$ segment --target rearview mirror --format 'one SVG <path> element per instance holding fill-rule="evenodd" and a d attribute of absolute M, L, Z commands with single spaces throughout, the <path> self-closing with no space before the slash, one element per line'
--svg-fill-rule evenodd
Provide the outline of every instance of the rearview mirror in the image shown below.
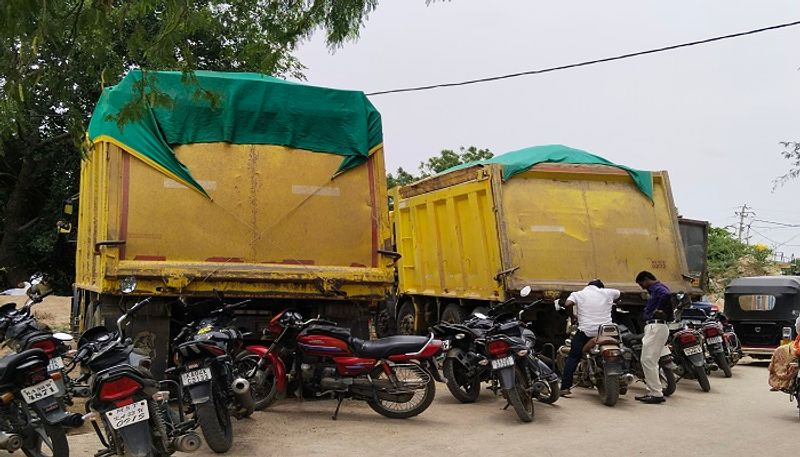
<path fill-rule="evenodd" d="M 521 297 L 525 297 L 529 296 L 532 290 L 530 286 L 526 286 L 521 289 L 520 294 Z"/>

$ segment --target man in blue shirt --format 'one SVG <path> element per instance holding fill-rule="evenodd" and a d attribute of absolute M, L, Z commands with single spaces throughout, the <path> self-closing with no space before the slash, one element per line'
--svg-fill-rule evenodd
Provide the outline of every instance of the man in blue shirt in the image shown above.
<path fill-rule="evenodd" d="M 659 362 L 660 357 L 669 335 L 668 322 L 673 320 L 673 313 L 671 293 L 668 287 L 657 280 L 653 274 L 647 271 L 642 271 L 636 276 L 636 281 L 639 286 L 649 292 L 649 299 L 645 306 L 644 315 L 645 325 L 642 343 L 641 363 L 644 373 L 647 390 L 646 395 L 635 398 L 649 404 L 663 403 L 665 399 L 662 392 Z"/>

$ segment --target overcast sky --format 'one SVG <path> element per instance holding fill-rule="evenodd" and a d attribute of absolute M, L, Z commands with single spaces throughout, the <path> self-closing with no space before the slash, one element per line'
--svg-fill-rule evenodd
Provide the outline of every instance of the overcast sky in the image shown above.
<path fill-rule="evenodd" d="M 669 171 L 678 208 L 685 217 L 709 220 L 720 227 L 735 223 L 735 208 L 746 203 L 755 210 L 757 219 L 800 224 L 800 180 L 772 191 L 772 180 L 788 170 L 779 141 L 800 138 L 800 26 L 702 46 L 589 67 L 470 86 L 370 97 L 382 114 L 387 167 L 391 172 L 399 166 L 416 171 L 419 162 L 445 148 L 474 145 L 489 148 L 497 154 L 533 145 L 558 143 L 580 148 L 634 168 Z M 425 0 L 384 0 L 370 17 L 359 39 L 330 54 L 320 36 L 311 40 L 298 52 L 310 84 L 371 91 L 475 78 L 560 65 L 752 29 L 800 19 L 800 3 L 793 1 L 591 1 L 571 2 L 456 0 L 425 5 Z M 753 241 L 779 246 L 777 250 L 800 255 L 800 230 L 753 221 Z"/>

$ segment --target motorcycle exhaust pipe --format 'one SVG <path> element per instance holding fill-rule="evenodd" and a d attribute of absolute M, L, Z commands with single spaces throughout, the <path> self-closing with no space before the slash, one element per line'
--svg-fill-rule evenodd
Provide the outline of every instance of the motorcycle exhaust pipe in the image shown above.
<path fill-rule="evenodd" d="M 20 449 L 23 444 L 23 440 L 21 436 L 17 434 L 8 433 L 0 430 L 0 448 L 9 452 L 12 453 Z"/>
<path fill-rule="evenodd" d="M 185 434 L 175 437 L 172 442 L 172 446 L 176 451 L 181 452 L 188 453 L 193 452 L 199 449 L 202 443 L 202 442 L 198 434 L 194 432 L 189 432 Z"/>
<path fill-rule="evenodd" d="M 61 421 L 61 425 L 67 427 L 73 428 L 77 428 L 83 425 L 84 419 L 82 415 L 78 413 L 73 413 L 68 415 L 65 419 Z"/>
<path fill-rule="evenodd" d="M 630 373 L 627 373 L 622 376 L 623 381 L 627 384 L 630 384 L 634 382 L 636 380 L 635 379 L 634 375 Z"/>
<path fill-rule="evenodd" d="M 250 384 L 245 378 L 236 378 L 232 384 L 232 390 L 236 397 L 240 406 L 240 410 L 252 412 L 255 408 L 253 399 L 250 390 Z"/>
<path fill-rule="evenodd" d="M 548 385 L 545 383 L 541 381 L 535 381 L 531 387 L 534 393 L 538 394 L 549 389 Z"/>

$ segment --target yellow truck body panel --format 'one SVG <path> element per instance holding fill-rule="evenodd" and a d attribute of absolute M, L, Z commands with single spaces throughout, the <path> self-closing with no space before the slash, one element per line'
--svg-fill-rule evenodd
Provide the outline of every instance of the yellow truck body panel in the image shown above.
<path fill-rule="evenodd" d="M 393 191 L 394 203 L 393 219 L 397 249 L 403 257 L 398 261 L 400 294 L 496 301 L 505 299 L 508 293 L 529 285 L 536 291 L 554 295 L 579 289 L 592 279 L 601 278 L 607 286 L 631 293 L 641 292 L 633 280 L 640 270 L 649 270 L 674 290 L 692 291 L 667 172 L 653 172 L 654 193 L 652 202 L 639 191 L 625 172 L 611 167 L 592 165 L 541 164 L 504 182 L 500 165 L 472 167 L 437 176 Z"/>
<path fill-rule="evenodd" d="M 174 149 L 179 160 L 186 165 L 212 198 L 209 199 L 162 174 L 111 143 L 101 143 L 82 164 L 77 257 L 77 287 L 99 293 L 119 293 L 119 279 L 134 275 L 140 283 L 136 293 L 151 295 L 203 295 L 217 289 L 236 296 L 373 300 L 382 299 L 393 282 L 392 260 L 379 253 L 389 247 L 390 237 L 385 205 L 387 200 L 382 147 L 375 149 L 367 163 L 334 177 L 342 156 L 269 145 L 240 145 L 224 143 L 204 143 L 179 146 Z"/>

